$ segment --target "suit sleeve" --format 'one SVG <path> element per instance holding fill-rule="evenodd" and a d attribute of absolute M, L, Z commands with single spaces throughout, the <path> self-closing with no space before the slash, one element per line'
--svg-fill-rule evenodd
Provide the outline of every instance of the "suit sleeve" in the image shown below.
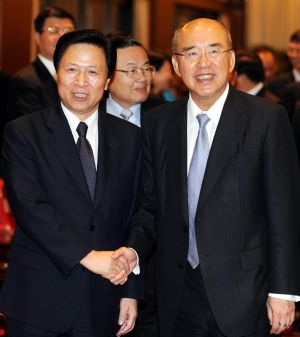
<path fill-rule="evenodd" d="M 43 94 L 38 88 L 33 86 L 34 85 L 27 80 L 20 77 L 14 77 L 11 81 L 8 101 L 7 110 L 7 119 L 11 120 L 16 118 L 41 109 L 45 107 L 41 101 Z"/>
<path fill-rule="evenodd" d="M 141 262 L 145 261 L 155 245 L 156 239 L 156 231 L 155 227 L 156 213 L 156 206 L 155 185 L 153 171 L 151 152 L 151 148 L 146 121 L 142 125 L 143 142 L 142 151 L 141 180 L 139 185 L 136 211 L 131 220 L 130 227 L 130 234 L 128 242 L 128 246 L 134 248 L 138 254 Z"/>
<path fill-rule="evenodd" d="M 300 194 L 300 184 L 299 167 L 296 148 L 291 130 L 285 110 L 282 107 L 279 112 L 275 111 L 271 116 L 266 135 L 265 141 L 264 158 L 264 176 L 265 200 L 268 212 L 269 234 L 270 286 L 269 293 L 289 294 L 300 295 L 300 278 L 298 265 L 300 256 L 299 246 Z"/>
<path fill-rule="evenodd" d="M 25 136 L 20 123 L 15 127 L 16 123 L 12 122 L 6 126 L 5 133 L 3 151 L 3 169 L 6 188 L 10 203 L 17 222 L 17 228 L 14 241 L 18 241 L 18 235 L 20 235 L 28 248 L 35 250 L 41 250 L 58 268 L 66 278 L 78 264 L 79 261 L 91 251 L 91 248 L 86 245 L 70 224 L 65 221 L 62 215 L 58 213 L 54 207 L 48 201 L 47 194 L 43 187 L 39 177 L 39 173 L 38 162 L 29 139 Z"/>

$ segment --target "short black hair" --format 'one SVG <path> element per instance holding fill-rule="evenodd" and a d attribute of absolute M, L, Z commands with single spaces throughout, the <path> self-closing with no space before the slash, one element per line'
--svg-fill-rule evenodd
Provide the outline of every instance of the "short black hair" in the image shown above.
<path fill-rule="evenodd" d="M 261 60 L 258 55 L 250 51 L 245 51 L 241 50 L 236 52 L 236 61 L 235 68 L 238 75 L 244 74 L 252 81 L 256 83 L 263 82 L 265 78 L 264 73 L 264 68 Z"/>
<path fill-rule="evenodd" d="M 162 66 L 163 65 L 165 61 L 167 61 L 171 63 L 171 58 L 166 54 L 155 51 L 150 51 L 149 54 L 149 60 L 151 65 L 154 66 L 155 70 L 158 71 L 159 71 Z"/>
<path fill-rule="evenodd" d="M 54 17 L 64 19 L 70 19 L 75 27 L 76 27 L 76 23 L 74 17 L 70 13 L 63 9 L 59 7 L 53 6 L 47 6 L 46 8 L 41 11 L 35 19 L 34 22 L 34 27 L 36 32 L 41 33 L 43 32 L 43 28 L 46 20 L 47 18 Z"/>
<path fill-rule="evenodd" d="M 300 43 L 300 30 L 295 31 L 293 34 L 292 34 L 290 38 L 290 42 Z"/>
<path fill-rule="evenodd" d="M 144 49 L 148 56 L 148 53 L 146 49 L 140 42 L 136 40 L 132 37 L 129 35 L 117 34 L 115 35 L 109 35 L 109 38 L 111 42 L 113 48 L 117 50 L 117 49 L 121 49 L 131 47 L 140 47 Z"/>
<path fill-rule="evenodd" d="M 116 63 L 116 51 L 111 45 L 110 41 L 105 36 L 102 32 L 96 29 L 84 29 L 82 30 L 72 31 L 61 36 L 57 43 L 53 58 L 54 65 L 57 72 L 61 60 L 68 47 L 75 44 L 90 44 L 95 46 L 103 50 L 105 56 L 107 67 L 107 74 L 109 78 L 114 71 Z"/>

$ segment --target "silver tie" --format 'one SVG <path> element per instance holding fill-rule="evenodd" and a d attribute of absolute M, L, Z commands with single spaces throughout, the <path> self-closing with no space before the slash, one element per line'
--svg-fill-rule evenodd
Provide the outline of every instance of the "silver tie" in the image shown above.
<path fill-rule="evenodd" d="M 131 111 L 128 109 L 124 109 L 120 114 L 120 115 L 124 120 L 128 121 L 131 116 L 133 115 L 132 111 Z"/>
<path fill-rule="evenodd" d="M 199 123 L 199 129 L 197 138 L 192 158 L 190 165 L 188 176 L 188 199 L 189 221 L 189 242 L 188 261 L 194 270 L 199 264 L 199 258 L 198 254 L 195 230 L 195 218 L 200 192 L 202 183 L 205 171 L 210 148 L 209 145 L 208 135 L 206 129 L 206 125 L 209 121 L 209 117 L 205 114 L 198 114 L 197 119 Z"/>

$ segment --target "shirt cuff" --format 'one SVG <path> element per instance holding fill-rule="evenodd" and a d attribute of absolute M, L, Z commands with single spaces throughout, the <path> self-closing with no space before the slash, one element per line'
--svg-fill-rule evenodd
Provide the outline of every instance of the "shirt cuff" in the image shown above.
<path fill-rule="evenodd" d="M 129 247 L 129 249 L 130 249 L 136 254 L 137 262 L 135 267 L 132 272 L 134 273 L 132 274 L 139 275 L 140 273 L 140 268 L 139 261 L 139 257 L 137 253 L 134 249 Z"/>
<path fill-rule="evenodd" d="M 300 301 L 300 296 L 296 295 L 282 294 L 272 293 L 267 294 L 271 297 L 277 298 L 280 299 L 287 300 L 291 301 L 298 302 Z"/>

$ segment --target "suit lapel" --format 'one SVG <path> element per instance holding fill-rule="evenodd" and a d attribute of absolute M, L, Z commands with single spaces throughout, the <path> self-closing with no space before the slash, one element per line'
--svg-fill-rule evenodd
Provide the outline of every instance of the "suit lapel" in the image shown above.
<path fill-rule="evenodd" d="M 70 128 L 61 108 L 60 105 L 58 105 L 49 110 L 45 114 L 45 119 L 49 132 L 49 146 L 53 149 L 53 153 L 58 157 L 60 161 L 86 198 L 91 202 L 91 199 L 80 160 L 77 148 L 72 135 Z"/>
<path fill-rule="evenodd" d="M 171 182 L 174 187 L 176 195 L 180 198 L 179 204 L 182 208 L 183 219 L 188 223 L 188 212 L 187 189 L 187 98 L 185 98 L 176 102 L 175 108 L 171 110 L 170 118 L 164 139 L 167 139 L 167 155 L 169 159 L 168 162 L 170 166 L 167 169 L 166 176 L 170 176 L 170 172 L 174 172 L 171 176 L 175 179 Z"/>
<path fill-rule="evenodd" d="M 221 116 L 214 138 L 207 164 L 199 199 L 198 208 L 201 207 L 206 200 L 220 176 L 229 158 L 237 150 L 237 144 L 247 125 L 247 120 L 245 112 L 245 108 L 239 98 L 239 94 L 231 88 L 230 89 L 228 96 L 225 102 Z"/>
<path fill-rule="evenodd" d="M 94 209 L 101 201 L 101 199 L 106 188 L 112 169 L 113 162 L 118 149 L 117 131 L 113 122 L 112 122 L 115 117 L 111 117 L 110 115 L 106 113 L 102 110 L 99 111 L 98 128 L 98 154 L 97 175 L 95 196 L 94 205 Z"/>

